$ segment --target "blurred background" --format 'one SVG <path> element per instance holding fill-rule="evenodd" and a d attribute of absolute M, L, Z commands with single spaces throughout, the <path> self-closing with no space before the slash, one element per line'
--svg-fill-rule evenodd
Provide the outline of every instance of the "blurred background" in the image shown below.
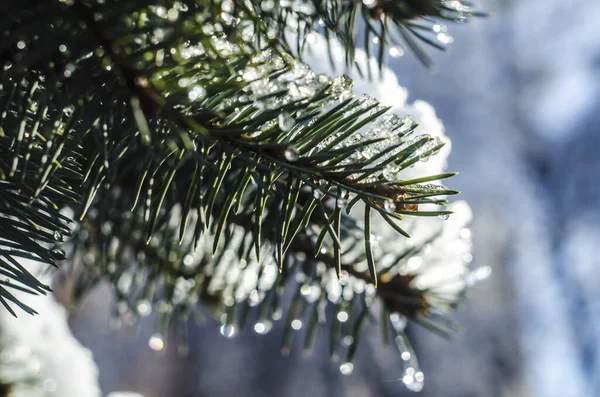
<path fill-rule="evenodd" d="M 571 397 L 600 396 L 599 340 L 600 334 L 600 260 L 596 250 L 600 234 L 600 2 L 588 0 L 477 0 L 478 7 L 493 14 L 491 18 L 449 27 L 455 41 L 449 54 L 435 54 L 436 74 L 425 69 L 410 53 L 388 62 L 410 94 L 409 102 L 419 98 L 432 104 L 453 142 L 448 169 L 462 171 L 451 183 L 473 207 L 474 265 L 493 267 L 493 276 L 475 288 L 464 310 L 455 316 L 466 329 L 451 342 L 415 327 L 409 330 L 427 380 L 422 397 Z M 214 323 L 204 327 L 190 324 L 190 349 L 187 358 L 179 358 L 174 348 L 161 355 L 148 348 L 148 341 L 156 326 L 150 316 L 139 329 L 112 330 L 107 326 L 113 301 L 107 288 L 100 288 L 90 295 L 70 322 L 75 335 L 95 355 L 102 391 L 135 390 L 147 397 L 260 396 L 402 396 L 411 394 L 398 379 L 401 372 L 398 357 L 382 347 L 375 328 L 372 339 L 361 342 L 352 377 L 345 377 L 329 362 L 325 338 L 319 338 L 312 358 L 302 358 L 302 349 L 294 349 L 289 357 L 280 356 L 281 326 L 266 337 L 247 332 L 232 340 L 223 339 Z"/>

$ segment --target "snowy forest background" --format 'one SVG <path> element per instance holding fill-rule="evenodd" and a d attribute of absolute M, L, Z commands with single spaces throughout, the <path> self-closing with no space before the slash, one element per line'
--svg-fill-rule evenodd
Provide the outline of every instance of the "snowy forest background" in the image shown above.
<path fill-rule="evenodd" d="M 427 379 L 422 397 L 600 396 L 600 276 L 596 246 L 600 238 L 600 111 L 600 2 L 580 0 L 477 0 L 478 7 L 495 14 L 489 19 L 449 28 L 455 40 L 451 53 L 434 56 L 438 71 L 432 75 L 410 54 L 387 62 L 397 76 L 399 85 L 407 88 L 410 102 L 421 99 L 431 104 L 453 142 L 448 169 L 462 171 L 452 184 L 473 207 L 474 264 L 493 268 L 492 278 L 477 286 L 464 310 L 456 316 L 466 330 L 450 342 L 413 327 L 412 338 Z M 412 394 L 397 380 L 399 371 L 397 356 L 382 348 L 377 332 L 360 346 L 353 376 L 344 378 L 319 349 L 326 347 L 326 340 L 319 340 L 312 358 L 304 359 L 300 348 L 287 357 L 280 356 L 281 326 L 265 337 L 248 332 L 230 341 L 221 336 L 217 326 L 191 327 L 189 357 L 180 359 L 173 348 L 162 356 L 146 347 L 155 325 L 150 316 L 139 331 L 124 328 L 116 332 L 107 327 L 112 301 L 105 288 L 97 290 L 71 319 L 71 326 L 79 341 L 94 353 L 102 391 L 136 390 L 148 397 L 169 396 L 349 396 L 399 396 Z"/>

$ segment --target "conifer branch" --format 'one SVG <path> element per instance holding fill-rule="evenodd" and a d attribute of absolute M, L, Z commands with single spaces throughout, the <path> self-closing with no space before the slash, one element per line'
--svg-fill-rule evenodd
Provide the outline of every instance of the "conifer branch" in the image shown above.
<path fill-rule="evenodd" d="M 401 223 L 408 216 L 447 216 L 450 212 L 429 205 L 447 205 L 447 196 L 458 193 L 437 183 L 456 174 L 450 173 L 403 178 L 403 170 L 438 153 L 444 144 L 437 138 L 413 133 L 417 125 L 410 117 L 398 118 L 371 96 L 353 97 L 350 78 L 318 75 L 293 57 L 285 33 L 295 23 L 304 30 L 297 36 L 300 41 L 324 19 L 325 32 L 341 39 L 352 59 L 358 11 L 381 23 L 382 29 L 395 22 L 402 31 L 413 19 L 430 15 L 447 18 L 476 15 L 460 1 L 458 14 L 449 14 L 448 2 L 431 1 L 426 9 L 413 2 L 395 2 L 317 1 L 301 3 L 312 7 L 310 13 L 280 3 L 267 11 L 261 1 L 195 1 L 177 2 L 108 0 L 101 2 L 80 0 L 52 1 L 28 0 L 4 7 L 0 22 L 10 33 L 0 45 L 0 83 L 0 231 L 0 272 L 15 281 L 5 286 L 42 294 L 48 289 L 27 272 L 15 258 L 35 259 L 53 265 L 65 255 L 56 247 L 70 231 L 66 225 L 74 219 L 73 239 L 64 244 L 74 265 L 85 269 L 75 292 L 78 297 L 103 278 L 115 284 L 121 315 L 132 315 L 142 301 L 154 303 L 165 320 L 188 316 L 199 302 L 223 322 L 226 332 L 242 329 L 249 307 L 256 306 L 263 328 L 280 311 L 285 288 L 298 288 L 288 313 L 285 347 L 301 316 L 310 311 L 307 350 L 324 306 L 333 305 L 337 318 L 330 327 L 332 344 L 339 344 L 345 335 L 357 340 L 374 301 L 380 298 L 387 314 L 431 318 L 428 292 L 414 285 L 414 275 L 404 272 L 404 261 L 428 242 L 396 255 L 391 263 L 382 264 L 392 253 L 374 247 L 370 219 L 380 216 L 402 239 L 410 236 Z M 352 209 L 365 211 L 366 224 L 360 225 L 349 215 Z M 20 304 L 0 284 L 0 302 Z M 287 287 L 292 276 L 299 285 Z M 72 216 L 61 215 L 61 211 L 74 211 Z"/>

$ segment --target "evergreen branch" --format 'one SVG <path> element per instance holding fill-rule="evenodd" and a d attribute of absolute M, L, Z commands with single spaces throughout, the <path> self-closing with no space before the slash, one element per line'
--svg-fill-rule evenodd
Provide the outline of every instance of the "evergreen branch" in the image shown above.
<path fill-rule="evenodd" d="M 388 309 L 416 319 L 428 313 L 426 293 L 412 285 L 412 277 L 401 273 L 403 253 L 394 265 L 384 267 L 380 262 L 384 253 L 373 249 L 369 228 L 356 225 L 341 209 L 362 203 L 369 215 L 379 213 L 390 223 L 406 215 L 447 215 L 445 211 L 420 210 L 420 204 L 445 204 L 445 196 L 456 192 L 428 183 L 451 176 L 446 174 L 403 180 L 402 170 L 437 153 L 444 144 L 431 136 L 410 137 L 416 125 L 410 118 L 397 118 L 370 96 L 352 97 L 350 79 L 319 76 L 287 54 L 285 45 L 260 32 L 250 42 L 244 39 L 245 27 L 234 25 L 225 12 L 215 13 L 211 2 L 178 3 L 168 10 L 161 5 L 111 1 L 91 7 L 91 2 L 49 3 L 29 0 L 27 9 L 15 5 L 16 15 L 0 18 L 1 23 L 22 29 L 4 42 L 0 58 L 6 63 L 0 79 L 7 88 L 0 98 L 4 150 L 11 162 L 0 161 L 0 197 L 8 197 L 1 219 L 9 231 L 5 238 L 6 258 L 27 255 L 53 264 L 54 255 L 37 241 L 49 243 L 47 234 L 64 229 L 58 209 L 75 207 L 81 222 L 74 239 L 73 259 L 84 264 L 86 272 L 77 292 L 78 296 L 103 277 L 115 284 L 122 314 L 131 314 L 132 304 L 159 296 L 157 306 L 166 319 L 190 313 L 198 300 L 223 321 L 226 335 L 242 327 L 248 306 L 258 306 L 263 323 L 280 310 L 284 286 L 292 274 L 304 274 L 288 318 L 287 344 L 303 313 L 309 309 L 312 327 L 319 323 L 316 302 L 333 302 L 337 312 L 331 340 L 351 334 L 357 340 L 366 316 L 352 308 L 369 307 L 377 292 Z M 51 40 L 64 43 L 45 59 L 28 55 L 42 45 L 33 19 L 42 15 Z M 36 281 L 19 268 L 18 279 L 25 289 L 35 290 Z M 10 264 L 1 269 L 16 275 L 17 261 L 7 259 Z M 337 289 L 331 286 L 347 274 L 348 281 Z M 358 319 L 355 328 L 347 326 L 349 317 Z M 28 225 L 40 225 L 44 231 L 32 230 Z M 351 248 L 368 246 L 359 253 Z M 243 277 L 254 272 L 250 283 Z M 0 288 L 0 297 L 11 300 Z M 399 225 L 393 228 L 406 237 Z M 312 285 L 320 289 L 315 298 Z"/>
<path fill-rule="evenodd" d="M 151 8 L 119 15 L 123 6 L 114 4 L 95 10 L 78 1 L 63 11 L 74 20 L 63 23 L 65 28 L 80 27 L 75 44 L 66 44 L 92 56 L 73 54 L 76 63 L 63 63 L 64 69 L 58 76 L 56 62 L 39 70 L 17 62 L 20 58 L 13 55 L 14 67 L 6 67 L 2 79 L 11 86 L 9 97 L 3 99 L 5 131 L 16 134 L 9 149 L 14 161 L 4 166 L 10 179 L 20 172 L 19 182 L 34 200 L 45 194 L 74 203 L 82 196 L 81 220 L 104 189 L 131 186 L 134 179 L 138 181 L 136 191 L 130 191 L 133 207 L 143 202 L 148 242 L 152 236 L 162 208 L 186 201 L 186 217 L 179 223 L 185 226 L 190 209 L 199 195 L 204 228 L 211 224 L 212 210 L 225 179 L 245 175 L 241 178 L 265 183 L 257 202 L 260 216 L 275 187 L 274 197 L 291 198 L 279 186 L 290 185 L 282 178 L 291 178 L 310 188 L 316 198 L 354 195 L 378 208 L 395 201 L 389 212 L 415 212 L 418 205 L 408 201 L 418 193 L 431 193 L 418 187 L 404 188 L 384 172 L 390 164 L 402 168 L 439 150 L 438 144 L 430 148 L 430 137 L 402 144 L 402 138 L 414 128 L 409 120 L 381 116 L 386 110 L 369 96 L 332 105 L 337 98 L 349 95 L 350 81 L 345 78 L 334 80 L 314 75 L 306 66 L 276 55 L 269 49 L 248 56 L 220 35 L 205 35 L 199 26 L 194 33 L 200 43 L 195 47 L 186 40 L 193 28 L 188 28 L 183 38 L 178 35 L 195 14 L 186 19 L 182 8 L 178 23 L 156 38 L 138 30 L 152 20 L 159 26 L 163 21 L 160 8 Z M 235 199 L 242 201 L 247 182 L 238 185 L 226 200 L 218 221 L 219 237 L 226 226 Z M 281 220 L 276 230 L 289 230 L 293 207 L 304 205 L 290 200 L 287 204 L 289 218 Z M 261 220 L 259 216 L 254 232 L 256 252 L 260 254 Z M 366 140 L 366 128 L 375 121 L 380 137 Z M 292 240 L 284 237 L 279 245 L 280 263 Z M 322 227 L 336 240 L 333 222 L 326 216 Z M 191 186 L 186 200 L 173 189 L 180 185 Z M 117 19 L 112 29 L 102 25 L 106 14 Z M 94 79 L 91 87 L 81 82 L 91 69 Z M 196 179 L 190 182 L 185 171 L 192 166 Z M 115 112 L 115 105 L 134 113 L 131 118 L 122 110 Z M 169 47 L 179 49 L 173 53 L 158 55 Z M 393 150 L 381 150 L 387 143 L 394 141 Z M 64 178 L 73 178 L 73 186 L 64 186 Z M 129 25 L 132 17 L 138 19 L 133 32 Z M 60 158 L 81 159 L 72 165 Z M 194 236 L 200 238 L 202 227 L 196 226 Z M 298 226 L 311 219 L 310 210 Z M 190 71 L 205 70 L 209 73 L 185 72 L 183 65 Z M 52 5 L 47 14 L 58 15 Z M 63 37 L 60 29 L 53 29 L 56 36 Z M 188 57 L 182 55 L 187 49 L 194 54 Z M 317 200 L 317 207 L 324 211 L 321 201 Z M 29 167 L 35 171 L 26 177 Z M 27 162 L 20 168 L 21 158 Z"/>

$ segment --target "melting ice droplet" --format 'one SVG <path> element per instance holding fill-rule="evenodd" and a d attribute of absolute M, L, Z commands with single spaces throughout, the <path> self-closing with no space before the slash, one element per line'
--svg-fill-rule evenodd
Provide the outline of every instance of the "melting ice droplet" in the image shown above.
<path fill-rule="evenodd" d="M 466 275 L 465 280 L 465 284 L 470 287 L 474 286 L 477 282 L 482 281 L 488 278 L 491 274 L 492 270 L 490 266 L 483 266 L 475 269 Z"/>
<path fill-rule="evenodd" d="M 292 129 L 295 123 L 294 119 L 290 114 L 286 113 L 280 113 L 278 117 L 278 122 L 279 126 L 282 131 L 286 132 Z"/>
<path fill-rule="evenodd" d="M 386 200 L 385 202 L 384 200 L 384 208 L 386 212 L 390 213 L 394 213 L 396 209 L 396 206 L 394 202 L 390 200 Z"/>
<path fill-rule="evenodd" d="M 351 375 L 353 371 L 353 364 L 349 362 L 346 362 L 340 365 L 340 372 L 344 375 Z"/>
<path fill-rule="evenodd" d="M 391 48 L 390 46 L 389 52 L 390 56 L 394 58 L 398 58 L 404 55 L 404 51 L 401 47 L 397 46 L 392 46 Z"/>
<path fill-rule="evenodd" d="M 63 234 L 60 231 L 56 230 L 55 232 L 54 230 L 53 236 L 56 241 L 62 242 L 64 238 Z"/>
<path fill-rule="evenodd" d="M 223 324 L 220 328 L 220 333 L 227 338 L 233 338 L 238 335 L 236 334 L 238 333 L 237 329 L 234 324 L 233 326 L 232 324 L 227 325 Z"/>
<path fill-rule="evenodd" d="M 292 329 L 296 330 L 300 330 L 301 329 L 303 325 L 302 321 L 298 319 L 294 319 L 291 323 L 291 325 Z"/>
<path fill-rule="evenodd" d="M 137 304 L 137 308 L 136 306 L 137 313 L 141 316 L 147 316 L 151 313 L 152 309 L 151 303 L 147 300 L 145 299 L 141 299 Z"/>
<path fill-rule="evenodd" d="M 254 330 L 257 334 L 261 334 L 262 335 L 267 333 L 271 330 L 272 326 L 272 323 L 267 321 L 268 322 L 259 321 L 261 322 L 257 322 L 254 326 Z"/>
<path fill-rule="evenodd" d="M 190 90 L 188 94 L 188 98 L 192 101 L 195 101 L 204 98 L 206 94 L 206 91 L 203 86 L 197 85 Z"/>
<path fill-rule="evenodd" d="M 299 157 L 299 155 L 298 151 L 295 147 L 291 146 L 287 148 L 286 148 L 284 152 L 284 157 L 285 157 L 287 161 L 293 162 L 298 161 Z"/>
<path fill-rule="evenodd" d="M 153 334 L 149 339 L 148 344 L 151 349 L 155 351 L 162 351 L 164 348 L 164 341 L 161 335 L 159 334 Z"/>

